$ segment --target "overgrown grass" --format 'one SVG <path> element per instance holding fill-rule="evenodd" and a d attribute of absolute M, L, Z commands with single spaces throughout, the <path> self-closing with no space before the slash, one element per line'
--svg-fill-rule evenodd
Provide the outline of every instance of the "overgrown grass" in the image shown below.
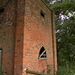
<path fill-rule="evenodd" d="M 75 65 L 73 64 L 67 64 L 63 66 L 58 66 L 58 68 L 57 75 L 75 75 Z"/>

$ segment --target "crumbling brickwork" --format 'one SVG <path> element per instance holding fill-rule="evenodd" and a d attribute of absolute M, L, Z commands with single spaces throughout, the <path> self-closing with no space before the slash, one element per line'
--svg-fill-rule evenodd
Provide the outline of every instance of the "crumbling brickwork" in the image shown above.
<path fill-rule="evenodd" d="M 2 62 L 2 74 L 5 75 L 29 75 L 23 70 L 26 69 L 33 71 L 43 72 L 44 70 L 46 73 L 49 68 L 49 66 L 52 66 L 52 71 L 53 73 L 56 69 L 57 71 L 57 63 L 56 48 L 55 25 L 54 14 L 42 1 L 42 0 L 10 0 L 3 8 L 1 7 L 0 9 L 3 9 L 4 7 L 4 12 L 1 12 L 0 15 L 0 47 L 4 48 L 3 49 Z M 45 48 L 47 57 L 45 58 L 37 58 L 39 57 L 39 53 L 42 46 Z"/>

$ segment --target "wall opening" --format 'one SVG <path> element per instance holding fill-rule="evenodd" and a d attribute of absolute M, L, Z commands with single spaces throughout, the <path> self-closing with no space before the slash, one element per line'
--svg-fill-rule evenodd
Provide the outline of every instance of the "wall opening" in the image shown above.
<path fill-rule="evenodd" d="M 43 11 L 42 12 L 42 9 L 40 13 L 43 18 L 45 17 L 45 15 Z"/>
<path fill-rule="evenodd" d="M 0 13 L 4 12 L 4 8 L 2 8 L 1 10 L 0 8 Z"/>
<path fill-rule="evenodd" d="M 0 68 L 2 65 L 2 53 L 3 49 L 1 47 L 0 49 Z"/>
<path fill-rule="evenodd" d="M 38 59 L 45 58 L 47 58 L 47 56 L 45 48 L 42 46 L 40 50 Z"/>

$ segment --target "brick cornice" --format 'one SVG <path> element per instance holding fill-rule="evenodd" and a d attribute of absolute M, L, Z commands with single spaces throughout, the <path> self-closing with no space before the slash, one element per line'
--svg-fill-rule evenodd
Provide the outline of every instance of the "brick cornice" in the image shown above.
<path fill-rule="evenodd" d="M 10 0 L 0 0 L 0 8 L 1 8 L 7 5 L 9 1 Z"/>

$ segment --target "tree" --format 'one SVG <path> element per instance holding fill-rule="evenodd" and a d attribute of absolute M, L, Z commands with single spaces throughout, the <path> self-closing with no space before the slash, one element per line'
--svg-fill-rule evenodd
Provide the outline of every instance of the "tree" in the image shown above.
<path fill-rule="evenodd" d="M 75 13 L 74 15 L 75 8 L 75 1 L 73 0 L 56 0 L 57 1 L 53 4 L 47 4 L 47 2 L 49 3 L 55 0 L 50 0 L 48 1 L 49 0 L 44 0 L 51 10 L 53 10 L 55 13 L 56 29 L 56 30 L 57 39 L 56 37 L 57 42 L 57 53 L 59 61 L 58 62 L 59 65 L 64 65 L 67 61 L 68 62 L 71 63 L 75 61 L 75 28 L 74 30 L 75 26 Z M 63 18 L 65 19 L 62 19 L 61 17 L 64 16 Z M 64 64 L 62 64 L 63 62 Z"/>

